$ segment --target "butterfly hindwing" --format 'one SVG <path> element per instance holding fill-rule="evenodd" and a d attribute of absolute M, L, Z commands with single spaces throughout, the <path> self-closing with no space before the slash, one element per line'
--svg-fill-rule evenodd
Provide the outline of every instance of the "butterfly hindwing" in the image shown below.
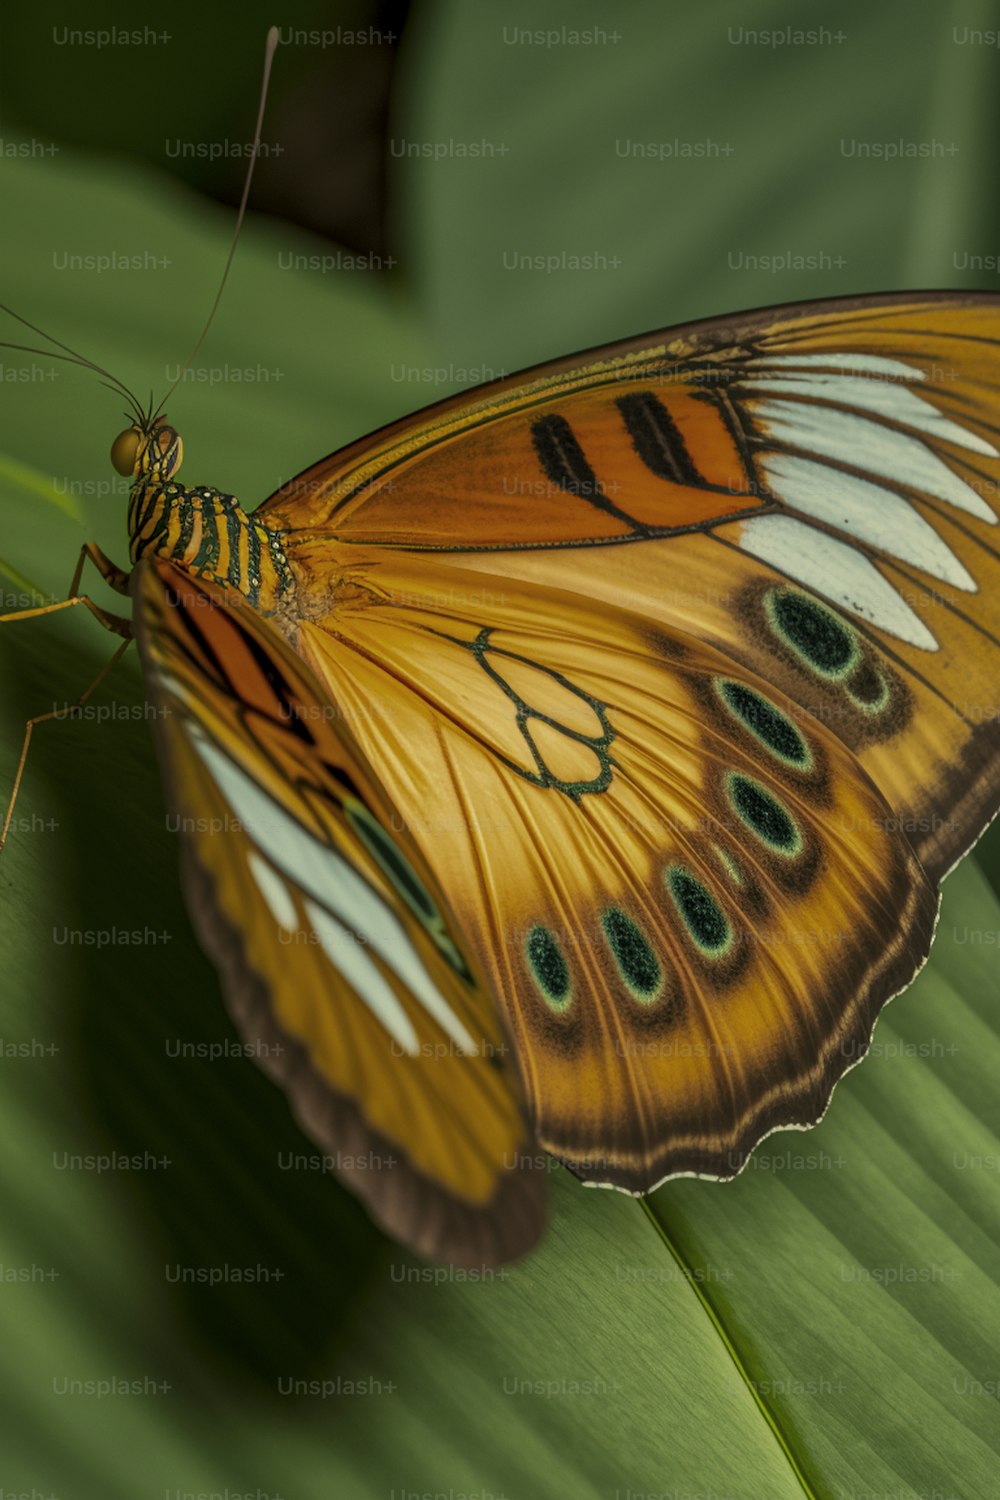
<path fill-rule="evenodd" d="M 186 899 L 201 940 L 218 967 L 233 1017 L 246 1039 L 264 1043 L 260 1059 L 287 1091 L 300 1121 L 385 1228 L 424 1254 L 466 1264 L 493 1264 L 525 1251 L 541 1231 L 544 1184 L 530 1166 L 529 1137 L 505 1034 L 478 965 L 436 880 L 361 752 L 344 715 L 278 634 L 234 592 L 202 583 L 163 561 L 144 561 L 132 575 L 136 633 L 149 686 L 162 711 L 154 721 L 168 792 L 183 837 Z"/>
<path fill-rule="evenodd" d="M 351 718 L 444 888 L 504 1004 L 540 1142 L 586 1179 L 642 1191 L 677 1171 L 732 1177 L 760 1137 L 780 1125 L 813 1123 L 822 1114 L 835 1080 L 864 1053 L 880 1006 L 909 982 L 930 948 L 938 898 L 883 797 L 834 730 L 802 713 L 794 700 L 716 648 L 618 608 L 507 579 L 486 591 L 482 574 L 380 548 L 358 555 L 367 590 L 299 630 L 298 649 Z"/>

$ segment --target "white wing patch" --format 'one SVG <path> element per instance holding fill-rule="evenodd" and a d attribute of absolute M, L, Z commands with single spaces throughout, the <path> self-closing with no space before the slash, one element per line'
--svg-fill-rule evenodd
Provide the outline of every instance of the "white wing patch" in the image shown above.
<path fill-rule="evenodd" d="M 870 375 L 913 380 L 923 380 L 926 376 L 922 369 L 891 358 L 854 352 L 830 351 L 781 355 L 775 354 L 764 354 L 749 362 L 752 367 L 804 367 L 808 369 L 824 368 Z"/>
<path fill-rule="evenodd" d="M 938 579 L 969 592 L 977 592 L 977 584 L 948 545 L 908 501 L 881 486 L 826 465 L 789 454 L 768 451 L 761 461 L 761 469 L 772 492 L 790 507 L 840 529 Z"/>
<path fill-rule="evenodd" d="M 875 379 L 814 372 L 804 372 L 799 374 L 773 377 L 757 377 L 746 383 L 746 390 L 803 396 L 839 403 L 882 416 L 927 433 L 932 437 L 990 457 L 1000 456 L 996 448 L 977 434 L 944 416 L 930 401 L 905 388 L 898 380 Z"/>
<path fill-rule="evenodd" d="M 928 651 L 937 651 L 938 643 L 919 617 L 864 555 L 850 545 L 789 516 L 758 516 L 741 523 L 740 546 L 816 592 L 902 640 Z"/>
<path fill-rule="evenodd" d="M 363 998 L 371 1011 L 404 1051 L 410 1055 L 418 1055 L 420 1047 L 418 1035 L 398 997 L 381 971 L 362 946 L 358 936 L 350 931 L 325 909 L 312 902 L 306 904 L 307 913 L 324 951 L 331 962 Z"/>
<path fill-rule="evenodd" d="M 757 355 L 750 363 L 736 394 L 758 439 L 757 466 L 769 493 L 794 514 L 751 517 L 736 530 L 741 547 L 904 642 L 932 652 L 939 647 L 931 631 L 889 579 L 849 539 L 853 539 L 968 594 L 980 586 L 916 499 L 899 492 L 908 490 L 944 503 L 992 526 L 999 519 L 985 498 L 943 459 L 935 445 L 944 444 L 995 460 L 1000 453 L 985 437 L 938 409 L 931 394 L 912 389 L 928 379 L 925 370 L 892 357 L 841 350 Z M 843 541 L 813 525 L 815 521 L 845 535 Z"/>
<path fill-rule="evenodd" d="M 919 439 L 863 417 L 826 406 L 777 398 L 767 398 L 747 403 L 764 435 L 778 443 L 821 456 L 914 488 L 993 525 L 997 517 L 983 499 Z"/>
<path fill-rule="evenodd" d="M 299 928 L 299 922 L 292 897 L 286 884 L 270 865 L 253 850 L 247 858 L 254 880 L 265 900 L 273 916 L 281 928 L 290 933 L 296 932 Z"/>
<path fill-rule="evenodd" d="M 398 1006 L 399 1002 L 364 947 L 375 950 L 460 1050 L 474 1054 L 478 1049 L 472 1036 L 439 991 L 395 912 L 343 857 L 314 838 L 193 723 L 186 724 L 194 746 L 240 822 L 277 869 L 310 896 L 309 913 L 315 924 L 318 912 L 328 919 L 315 928 L 326 953 L 352 983 L 359 978 L 358 993 L 406 1050 L 411 1050 L 410 1022 L 405 1030 L 386 1001 L 386 990 Z M 279 923 L 283 920 L 269 898 L 274 896 L 275 872 L 269 868 L 260 890 Z"/>

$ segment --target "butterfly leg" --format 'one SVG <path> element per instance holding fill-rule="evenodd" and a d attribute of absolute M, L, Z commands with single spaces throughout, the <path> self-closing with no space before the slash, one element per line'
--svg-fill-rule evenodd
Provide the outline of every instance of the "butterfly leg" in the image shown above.
<path fill-rule="evenodd" d="M 82 545 L 74 574 L 68 590 L 68 597 L 72 598 L 77 595 L 85 563 L 89 560 L 107 584 L 117 593 L 128 596 L 130 574 L 112 561 L 96 543 L 89 542 Z"/>
<path fill-rule="evenodd" d="M 26 723 L 22 745 L 14 780 L 0 835 L 0 853 L 3 850 L 8 834 L 26 762 L 34 726 L 49 720 L 73 716 L 77 714 L 124 654 L 131 642 L 130 638 L 122 641 L 112 657 L 74 703 L 30 718 Z"/>
<path fill-rule="evenodd" d="M 0 615 L 1 624 L 45 615 L 83 604 L 105 629 L 122 636 L 127 640 L 131 638 L 131 623 L 129 619 L 104 610 L 87 595 L 78 592 L 85 564 L 89 560 L 101 576 L 115 592 L 127 595 L 129 587 L 129 574 L 112 562 L 94 542 L 83 543 L 66 599 L 45 605 Z"/>
<path fill-rule="evenodd" d="M 127 640 L 132 639 L 132 622 L 123 615 L 117 615 L 95 603 L 89 595 L 78 591 L 85 565 L 90 561 L 107 585 L 118 594 L 129 593 L 129 574 L 101 550 L 95 541 L 83 541 L 66 597 L 49 604 L 39 604 L 33 609 L 16 609 L 0 616 L 0 625 L 12 624 L 15 619 L 33 619 L 40 615 L 53 615 L 57 609 L 70 609 L 77 604 L 84 604 L 100 625 Z"/>
<path fill-rule="evenodd" d="M 132 638 L 132 627 L 129 619 L 104 610 L 87 595 L 77 595 L 67 599 L 45 605 L 0 615 L 0 624 L 9 623 L 50 614 L 79 605 L 84 605 L 99 623 L 110 632 L 124 637 L 126 644 Z"/>
<path fill-rule="evenodd" d="M 35 726 L 48 720 L 74 716 L 79 712 L 122 656 L 132 638 L 131 620 L 103 609 L 87 596 L 78 592 L 84 568 L 88 559 L 113 590 L 124 595 L 128 593 L 129 575 L 110 560 L 95 543 L 87 543 L 82 546 L 66 599 L 42 606 L 0 615 L 0 624 L 34 617 L 38 617 L 83 604 L 104 628 L 125 638 L 112 657 L 97 676 L 73 704 L 32 717 L 27 721 L 12 789 L 0 834 L 0 852 L 4 846 L 8 835 Z"/>

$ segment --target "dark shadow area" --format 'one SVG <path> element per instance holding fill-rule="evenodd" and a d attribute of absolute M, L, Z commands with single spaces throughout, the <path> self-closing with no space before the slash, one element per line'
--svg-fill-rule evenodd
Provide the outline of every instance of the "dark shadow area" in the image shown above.
<path fill-rule="evenodd" d="M 409 0 L 303 0 L 279 16 L 266 0 L 251 0 L 238 11 L 218 11 L 183 0 L 150 24 L 117 0 L 100 0 L 84 14 L 66 0 L 12 12 L 5 19 L 0 81 L 5 133 L 143 160 L 219 202 L 235 206 L 240 201 L 259 89 L 264 40 L 269 26 L 280 21 L 282 42 L 277 54 L 251 206 L 254 211 L 275 214 L 359 252 L 386 257 L 386 170 L 390 93 L 400 41 L 410 8 Z M 131 111 L 123 129 L 122 102 L 137 86 L 140 72 L 143 108 Z M 117 32 L 144 37 L 138 44 L 87 41 Z M 86 65 L 89 102 L 86 111 L 79 111 L 79 72 Z M 34 62 L 29 70 L 14 61 L 27 56 Z"/>

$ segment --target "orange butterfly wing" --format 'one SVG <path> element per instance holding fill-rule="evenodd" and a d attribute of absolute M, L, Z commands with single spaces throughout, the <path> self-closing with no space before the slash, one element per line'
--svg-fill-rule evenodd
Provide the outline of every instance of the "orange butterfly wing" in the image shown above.
<path fill-rule="evenodd" d="M 506 1013 L 539 1141 L 585 1179 L 643 1192 L 677 1171 L 732 1177 L 768 1130 L 817 1120 L 838 1077 L 863 1054 L 880 1006 L 908 983 L 929 951 L 937 896 L 883 798 L 833 730 L 801 714 L 794 701 L 689 633 L 650 625 L 636 614 L 550 589 L 454 569 L 434 558 L 359 548 L 359 583 L 322 619 L 301 624 L 297 649 L 347 713 L 453 905 Z"/>
<path fill-rule="evenodd" d="M 287 1091 L 302 1126 L 328 1155 L 331 1169 L 365 1200 L 377 1221 L 423 1254 L 467 1265 L 494 1264 L 526 1251 L 538 1236 L 544 1217 L 544 1181 L 530 1167 L 530 1138 L 500 1018 L 442 891 L 361 752 L 342 711 L 272 627 L 231 590 L 201 583 L 167 562 L 146 560 L 133 573 L 134 621 L 147 682 L 161 710 L 154 722 L 169 798 L 183 834 L 185 892 L 193 924 L 219 969 L 230 1010 L 245 1039 L 260 1044 L 260 1062 Z"/>
<path fill-rule="evenodd" d="M 282 532 L 304 613 L 288 633 L 338 698 L 372 711 L 357 731 L 474 941 L 507 1010 L 541 1140 L 588 1177 L 642 1190 L 676 1169 L 731 1175 L 767 1128 L 817 1119 L 837 1077 L 862 1054 L 878 1007 L 911 977 L 930 943 L 936 882 L 976 838 L 1000 801 L 997 526 L 1000 300 L 947 294 L 823 304 L 717 321 L 592 352 L 438 405 L 335 454 L 277 493 L 256 514 Z M 745 965 L 718 1009 L 719 954 L 701 951 L 713 935 L 740 929 Z M 832 778 L 813 800 L 779 751 L 802 740 Z M 635 1045 L 642 1017 L 649 1048 Z"/>
<path fill-rule="evenodd" d="M 886 795 L 932 876 L 940 879 L 977 837 L 1000 801 L 1000 678 L 993 653 L 1000 642 L 1000 430 L 1000 297 L 990 294 L 943 293 L 848 299 L 707 322 L 592 351 L 434 406 L 336 453 L 275 493 L 256 514 L 287 531 L 307 579 L 350 570 L 353 549 L 375 545 L 434 550 L 457 565 L 603 599 L 716 643 L 833 724 Z M 897 695 L 890 703 L 874 678 L 852 684 L 818 673 L 792 643 L 776 642 L 759 602 L 777 579 L 805 585 L 854 615 L 854 627 L 883 654 Z"/>

